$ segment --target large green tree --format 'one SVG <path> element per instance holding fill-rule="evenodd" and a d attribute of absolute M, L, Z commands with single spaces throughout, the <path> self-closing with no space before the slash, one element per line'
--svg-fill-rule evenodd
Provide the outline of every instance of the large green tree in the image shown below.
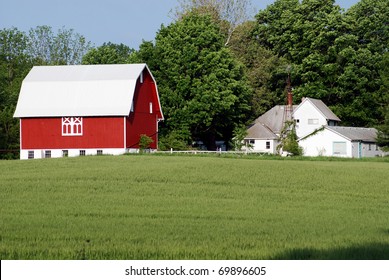
<path fill-rule="evenodd" d="M 19 144 L 19 125 L 17 120 L 13 118 L 13 114 L 18 97 L 21 83 L 25 76 L 32 66 L 31 60 L 26 51 L 28 39 L 24 33 L 14 28 L 0 30 L 0 158 L 9 157 L 13 154 L 7 154 L 7 151 L 17 149 Z"/>
<path fill-rule="evenodd" d="M 116 44 L 109 42 L 99 47 L 90 49 L 82 58 L 82 64 L 121 64 L 133 62 L 136 56 L 135 50 L 123 44 Z"/>
<path fill-rule="evenodd" d="M 275 54 L 288 60 L 292 66 L 292 78 L 295 95 L 297 99 L 307 96 L 321 99 L 335 111 L 345 124 L 362 126 L 371 125 L 383 119 L 382 97 L 379 93 L 382 83 L 379 76 L 379 62 L 388 45 L 387 36 L 388 1 L 380 0 L 362 0 L 344 14 L 334 0 L 278 0 L 266 9 L 258 13 L 255 37 L 260 44 L 272 50 Z"/>
<path fill-rule="evenodd" d="M 187 14 L 181 19 L 167 27 L 162 27 L 156 37 L 156 42 L 154 48 L 150 48 L 150 44 L 144 43 L 140 50 L 141 54 L 148 57 L 158 82 L 162 106 L 164 111 L 165 119 L 162 131 L 165 135 L 172 133 L 180 135 L 190 143 L 194 140 L 203 140 L 207 145 L 209 149 L 215 149 L 215 139 L 222 139 L 227 141 L 231 138 L 233 129 L 244 122 L 247 118 L 249 107 L 248 103 L 250 94 L 243 68 L 232 55 L 229 49 L 225 47 L 225 38 L 222 34 L 218 25 L 207 15 L 192 12 Z"/>
<path fill-rule="evenodd" d="M 256 22 L 248 21 L 238 27 L 235 32 L 230 41 L 229 47 L 245 68 L 250 85 L 252 89 L 252 94 L 249 101 L 251 109 L 251 117 L 252 121 L 275 105 L 285 103 L 285 83 L 287 75 L 287 67 L 289 62 L 285 59 L 276 55 L 270 50 L 261 45 L 257 40 L 253 40 L 253 34 Z"/>

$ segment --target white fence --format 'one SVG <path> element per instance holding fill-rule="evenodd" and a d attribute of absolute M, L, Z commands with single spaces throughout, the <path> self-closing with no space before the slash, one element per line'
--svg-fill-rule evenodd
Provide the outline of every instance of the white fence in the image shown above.
<path fill-rule="evenodd" d="M 169 151 L 156 151 L 155 153 L 174 154 L 219 154 L 237 154 L 246 155 L 250 154 L 263 155 L 269 155 L 269 154 L 261 152 L 249 151 L 250 150 L 240 151 L 222 151 L 221 149 L 216 151 L 200 150 L 194 150 L 176 151 L 172 149 Z"/>

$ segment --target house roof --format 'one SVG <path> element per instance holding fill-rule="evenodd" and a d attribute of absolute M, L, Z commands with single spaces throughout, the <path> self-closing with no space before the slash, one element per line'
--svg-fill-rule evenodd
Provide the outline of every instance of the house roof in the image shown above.
<path fill-rule="evenodd" d="M 155 81 L 151 73 L 146 64 L 123 64 L 119 65 L 84 65 L 62 66 L 34 66 L 23 81 L 16 110 L 13 117 L 47 117 L 70 116 L 128 116 L 131 110 L 137 80 L 145 68 L 149 72 L 155 83 Z M 162 112 L 159 117 L 163 119 Z M 158 91 L 157 96 L 159 103 Z"/>
<path fill-rule="evenodd" d="M 377 132 L 378 131 L 374 128 L 369 128 L 353 127 L 331 126 L 329 126 L 325 127 L 329 130 L 334 132 L 342 136 L 351 141 L 376 142 Z"/>
<path fill-rule="evenodd" d="M 284 122 L 285 106 L 287 105 L 276 105 L 268 111 L 266 112 L 255 120 L 255 123 L 259 123 L 263 124 L 268 128 L 274 133 L 276 134 L 280 134 L 280 133 L 283 128 Z M 293 106 L 294 111 L 297 107 L 298 106 Z"/>
<path fill-rule="evenodd" d="M 328 120 L 329 120 L 341 121 L 331 110 L 324 102 L 318 99 L 311 98 L 305 97 L 307 98 L 304 98 L 298 107 L 299 107 L 305 102 L 311 102 L 314 107 Z"/>
<path fill-rule="evenodd" d="M 269 128 L 265 125 L 261 123 L 256 123 L 250 127 L 247 131 L 247 135 L 246 135 L 245 139 L 276 139 L 278 138 L 276 134 L 272 132 L 270 128 Z"/>

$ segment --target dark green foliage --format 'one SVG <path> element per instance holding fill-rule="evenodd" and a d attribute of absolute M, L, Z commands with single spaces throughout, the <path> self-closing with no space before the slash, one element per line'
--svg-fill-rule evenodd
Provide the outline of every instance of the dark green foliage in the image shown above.
<path fill-rule="evenodd" d="M 190 143 L 190 135 L 183 135 L 180 131 L 180 133 L 174 131 L 170 131 L 167 135 L 163 135 L 159 138 L 159 142 L 158 149 L 162 151 L 167 151 L 171 149 L 180 151 L 187 150 L 191 147 L 187 145 L 189 141 Z"/>
<path fill-rule="evenodd" d="M 135 50 L 130 48 L 123 44 L 114 44 L 110 42 L 109 43 L 105 43 L 101 46 L 90 50 L 83 56 L 82 60 L 82 64 L 122 64 L 129 63 L 135 54 Z"/>
<path fill-rule="evenodd" d="M 377 144 L 385 151 L 389 151 L 389 107 L 388 105 L 386 112 L 386 114 L 384 124 L 383 124 L 378 127 Z"/>
<path fill-rule="evenodd" d="M 387 98 L 380 93 L 382 82 L 379 73 L 383 56 L 387 51 L 389 32 L 387 21 L 389 14 L 389 2 L 384 0 L 362 0 L 344 14 L 334 0 L 304 0 L 300 3 L 296 0 L 278 0 L 257 15 L 257 25 L 254 38 L 263 46 L 268 48 L 279 56 L 288 60 L 293 66 L 292 77 L 295 99 L 299 100 L 304 96 L 322 99 L 342 120 L 344 125 L 366 126 L 378 123 L 384 118 L 383 109 Z"/>
<path fill-rule="evenodd" d="M 32 66 L 31 58 L 26 51 L 28 40 L 27 36 L 15 28 L 0 30 L 0 159 L 5 158 L 15 158 L 19 155 L 14 150 L 19 149 L 19 120 L 13 119 L 13 115 L 22 81 Z"/>
<path fill-rule="evenodd" d="M 150 148 L 150 146 L 153 142 L 153 139 L 150 137 L 144 134 L 142 134 L 140 135 L 139 144 L 140 152 L 144 152 L 145 150 Z"/>
<path fill-rule="evenodd" d="M 300 156 L 303 154 L 303 150 L 298 144 L 298 138 L 296 132 L 295 125 L 294 121 L 286 121 L 284 127 L 281 132 L 280 137 L 280 143 L 277 147 L 277 151 L 287 152 L 294 156 Z"/>
<path fill-rule="evenodd" d="M 161 131 L 163 135 L 168 135 L 170 131 L 185 135 L 190 135 L 191 140 L 202 139 L 211 151 L 216 148 L 215 142 L 216 138 L 228 140 L 232 137 L 232 132 L 235 126 L 245 122 L 250 108 L 248 104 L 250 93 L 246 80 L 243 67 L 233 57 L 229 49 L 224 46 L 224 39 L 218 27 L 209 16 L 189 13 L 179 21 L 161 29 L 157 35 L 153 56 L 148 55 L 152 62 L 151 67 L 158 83 L 162 107 L 166 118 Z M 151 46 L 143 44 L 149 50 Z M 151 54 L 148 50 L 142 53 Z"/>
<path fill-rule="evenodd" d="M 249 144 L 244 143 L 244 140 L 247 135 L 247 128 L 246 126 L 242 126 L 240 127 L 236 127 L 233 132 L 233 138 L 231 139 L 230 146 L 233 149 L 231 150 L 240 151 L 245 145 L 249 148 L 251 148 Z"/>

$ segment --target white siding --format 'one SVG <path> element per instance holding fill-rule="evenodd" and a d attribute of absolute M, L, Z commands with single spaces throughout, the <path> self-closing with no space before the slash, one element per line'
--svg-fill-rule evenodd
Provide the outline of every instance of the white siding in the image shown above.
<path fill-rule="evenodd" d="M 309 134 L 318 129 L 324 125 L 327 125 L 327 121 L 325 117 L 315 108 L 311 102 L 307 101 L 301 104 L 294 112 L 294 118 L 296 122 L 296 132 L 298 137 L 301 138 Z"/>
<path fill-rule="evenodd" d="M 252 146 L 253 147 L 248 150 L 252 152 L 264 153 L 275 154 L 276 152 L 276 148 L 278 144 L 278 141 L 274 140 L 255 139 L 247 139 L 254 141 L 254 144 L 251 144 Z"/>
<path fill-rule="evenodd" d="M 329 156 L 348 157 L 352 157 L 352 142 L 343 137 L 327 129 L 323 129 L 325 130 L 320 131 L 314 135 L 311 136 L 306 139 L 299 142 L 299 145 L 303 148 L 305 156 Z M 346 154 L 342 154 L 334 153 L 334 143 L 345 143 Z"/>

